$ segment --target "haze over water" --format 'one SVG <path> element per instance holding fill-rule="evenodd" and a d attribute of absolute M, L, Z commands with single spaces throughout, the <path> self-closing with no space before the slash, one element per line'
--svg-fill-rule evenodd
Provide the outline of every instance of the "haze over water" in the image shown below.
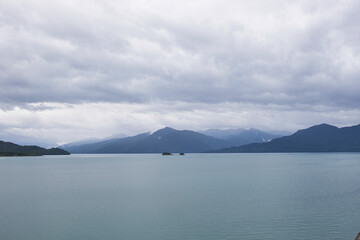
<path fill-rule="evenodd" d="M 353 153 L 311 154 L 190 154 L 183 156 L 163 156 L 156 154 L 124 155 L 85 155 L 0 158 L 0 240 L 18 239 L 26 240 L 57 239 L 189 239 L 353 239 L 360 230 L 360 154 Z"/>

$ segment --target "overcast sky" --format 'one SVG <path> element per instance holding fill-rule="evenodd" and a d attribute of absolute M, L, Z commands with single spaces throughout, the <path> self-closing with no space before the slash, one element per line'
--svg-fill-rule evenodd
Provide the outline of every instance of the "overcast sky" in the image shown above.
<path fill-rule="evenodd" d="M 129 0 L 116 1 L 64 0 L 60 1 L 0 0 L 0 140 L 10 140 L 21 144 L 30 143 L 45 145 L 54 145 L 92 137 L 100 138 L 119 133 L 130 135 L 155 130 L 167 126 L 179 129 L 204 130 L 210 128 L 256 128 L 266 130 L 295 130 L 324 122 L 341 127 L 360 124 L 360 1 L 356 0 L 251 0 L 218 1 L 208 0 L 187 1 Z"/>

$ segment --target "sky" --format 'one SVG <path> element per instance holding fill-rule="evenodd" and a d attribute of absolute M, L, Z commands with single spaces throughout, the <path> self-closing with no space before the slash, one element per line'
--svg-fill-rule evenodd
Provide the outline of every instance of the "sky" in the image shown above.
<path fill-rule="evenodd" d="M 292 0 L 227 0 L 223 1 L 205 0 L 190 1 L 132 0 L 111 1 L 71 0 L 56 1 L 52 0 L 0 0 L 0 139 L 21 144 L 38 144 L 42 146 L 52 146 L 88 138 L 102 138 L 121 133 L 129 136 L 144 132 L 151 132 L 166 126 L 178 129 L 203 130 L 211 128 L 256 128 L 264 130 L 279 130 L 294 131 L 322 123 L 328 123 L 340 127 L 360 124 L 360 0 Z"/>

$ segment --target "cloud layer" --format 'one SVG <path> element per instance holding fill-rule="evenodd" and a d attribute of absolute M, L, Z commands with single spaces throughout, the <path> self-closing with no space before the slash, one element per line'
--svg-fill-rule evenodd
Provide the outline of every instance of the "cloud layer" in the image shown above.
<path fill-rule="evenodd" d="M 360 21 L 360 2 L 355 0 L 333 1 L 329 0 L 309 1 L 260 0 L 250 1 L 144 1 L 140 0 L 124 1 L 5 1 L 0 1 L 0 98 L 1 114 L 6 120 L 15 112 L 28 113 L 31 117 L 27 124 L 8 124 L 2 119 L 2 132 L 32 128 L 37 133 L 47 135 L 57 121 L 53 119 L 61 110 L 69 121 L 66 129 L 80 137 L 88 135 L 81 132 L 81 126 L 87 126 L 94 135 L 102 135 L 109 131 L 105 126 L 96 130 L 97 120 L 86 118 L 91 111 L 87 107 L 102 106 L 94 111 L 100 116 L 108 116 L 124 123 L 132 119 L 138 121 L 124 128 L 117 126 L 116 131 L 131 133 L 146 126 L 152 129 L 165 124 L 188 127 L 184 122 L 179 121 L 178 115 L 185 116 L 184 121 L 197 122 L 196 127 L 231 126 L 248 127 L 258 120 L 260 126 L 267 127 L 263 122 L 274 122 L 274 128 L 282 127 L 274 116 L 283 115 L 286 122 L 291 122 L 283 128 L 292 129 L 321 121 L 342 124 L 355 124 L 359 118 L 360 88 L 360 31 L 358 25 Z M 225 123 L 226 112 L 232 112 L 231 119 L 239 121 Z M 83 116 L 70 115 L 74 109 L 82 110 Z M 20 115 L 14 119 L 15 123 L 25 121 L 26 116 Z M 125 114 L 112 108 L 121 106 Z M 221 105 L 229 110 L 218 111 Z M 60 142 L 66 138 L 59 133 Z M 38 117 L 49 116 L 40 121 Z M 170 120 L 163 120 L 166 115 Z M 182 111 L 176 108 L 181 105 Z"/>

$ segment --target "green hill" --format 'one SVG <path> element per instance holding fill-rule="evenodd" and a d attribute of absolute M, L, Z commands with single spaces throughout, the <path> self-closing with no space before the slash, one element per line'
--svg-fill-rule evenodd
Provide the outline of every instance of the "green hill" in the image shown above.
<path fill-rule="evenodd" d="M 62 149 L 58 148 L 45 149 L 38 146 L 23 146 L 19 145 L 9 142 L 0 141 L 0 156 L 32 156 L 53 155 L 69 155 L 70 153 Z"/>

